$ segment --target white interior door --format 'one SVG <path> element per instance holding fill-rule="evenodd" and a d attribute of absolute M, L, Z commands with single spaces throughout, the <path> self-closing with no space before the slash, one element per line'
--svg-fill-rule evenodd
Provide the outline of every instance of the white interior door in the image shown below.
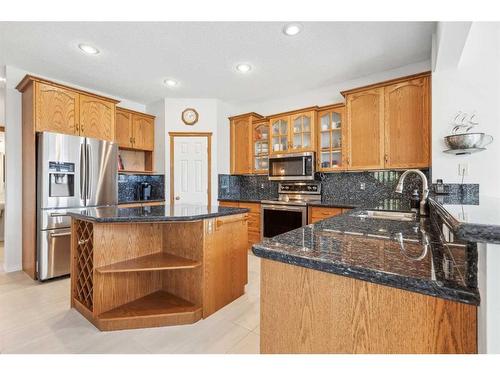
<path fill-rule="evenodd" d="M 174 140 L 174 203 L 184 203 L 208 205 L 208 185 L 207 181 L 208 175 L 208 170 L 207 137 L 175 137 Z"/>

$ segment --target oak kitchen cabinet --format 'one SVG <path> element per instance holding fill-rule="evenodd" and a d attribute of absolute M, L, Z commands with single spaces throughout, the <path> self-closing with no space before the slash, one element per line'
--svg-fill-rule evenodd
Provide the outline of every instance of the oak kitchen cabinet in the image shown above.
<path fill-rule="evenodd" d="M 261 207 L 260 203 L 256 202 L 230 201 L 219 200 L 219 206 L 232 207 L 236 207 L 245 208 L 249 209 L 248 218 L 248 247 L 251 247 L 252 245 L 261 241 Z"/>
<path fill-rule="evenodd" d="M 253 130 L 253 144 L 252 149 L 253 169 L 253 173 L 258 174 L 268 174 L 269 152 L 269 124 L 266 119 L 262 119 L 252 124 Z"/>
<path fill-rule="evenodd" d="M 426 168 L 430 166 L 430 73 L 425 73 L 351 90 L 342 93 L 346 98 L 347 126 L 347 170 L 358 170 L 400 168 Z"/>
<path fill-rule="evenodd" d="M 146 114 L 121 108 L 116 108 L 116 139 L 120 147 L 130 149 L 150 151 L 154 151 L 154 123 L 155 117 L 151 115 Z"/>
<path fill-rule="evenodd" d="M 315 151 L 316 139 L 315 141 L 316 132 L 315 128 L 316 120 L 317 106 L 300 110 L 272 116 L 270 118 L 270 137 L 271 141 L 270 148 L 270 154 L 273 155 L 277 154 Z"/>
<path fill-rule="evenodd" d="M 88 137 L 111 141 L 114 140 L 115 106 L 118 101 L 82 91 L 31 76 L 26 76 L 17 87 L 19 91 L 24 92 L 30 87 L 35 88 L 30 93 L 31 104 L 34 110 L 34 131 L 39 132 L 45 131 Z"/>
<path fill-rule="evenodd" d="M 253 123 L 263 119 L 263 116 L 253 112 L 231 117 L 230 118 L 230 170 L 231 174 L 249 174 L 253 173 L 253 127 Z"/>
<path fill-rule="evenodd" d="M 312 206 L 308 206 L 308 225 L 324 219 L 335 216 L 339 215 L 350 210 L 351 209 L 346 209 L 335 207 L 328 207 Z"/>
<path fill-rule="evenodd" d="M 318 121 L 317 132 L 318 136 L 317 143 L 317 171 L 324 172 L 341 171 L 346 169 L 345 157 L 347 149 L 346 145 L 347 133 L 347 128 L 344 123 L 345 111 L 345 105 L 342 103 L 326 107 L 322 107 L 318 112 Z"/>

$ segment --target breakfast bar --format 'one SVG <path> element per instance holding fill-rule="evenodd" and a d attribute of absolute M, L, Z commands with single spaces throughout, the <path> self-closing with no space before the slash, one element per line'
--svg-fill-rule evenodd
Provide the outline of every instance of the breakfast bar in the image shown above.
<path fill-rule="evenodd" d="M 240 208 L 180 204 L 121 208 L 117 206 L 82 209 L 68 212 L 72 216 L 71 283 L 71 306 L 102 331 L 186 324 L 190 324 L 207 317 L 234 300 L 244 294 L 247 277 L 247 210 Z"/>

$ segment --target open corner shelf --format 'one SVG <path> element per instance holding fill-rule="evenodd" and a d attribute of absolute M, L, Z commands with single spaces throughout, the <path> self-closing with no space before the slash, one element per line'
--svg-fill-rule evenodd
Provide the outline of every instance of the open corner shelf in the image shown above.
<path fill-rule="evenodd" d="M 195 305 L 190 302 L 167 292 L 163 290 L 160 290 L 142 297 L 103 313 L 98 316 L 98 319 L 102 321 L 123 319 L 157 317 L 184 314 L 196 314 L 201 312 L 201 307 Z"/>
<path fill-rule="evenodd" d="M 162 270 L 189 269 L 195 268 L 201 266 L 201 261 L 198 261 L 181 257 L 164 252 L 159 252 L 153 254 L 132 259 L 97 268 L 96 271 L 100 273 L 136 272 L 142 272 Z"/>

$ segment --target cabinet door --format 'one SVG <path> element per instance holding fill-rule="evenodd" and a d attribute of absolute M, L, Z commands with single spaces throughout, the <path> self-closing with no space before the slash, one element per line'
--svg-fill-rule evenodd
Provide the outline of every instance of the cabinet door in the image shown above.
<path fill-rule="evenodd" d="M 407 168 L 430 167 L 430 124 L 429 101 L 429 77 L 423 77 L 385 87 L 385 138 L 386 168 Z"/>
<path fill-rule="evenodd" d="M 318 136 L 319 151 L 317 157 L 318 171 L 328 172 L 345 170 L 346 168 L 344 158 L 345 160 L 346 148 L 346 127 L 343 123 L 344 115 L 344 107 L 340 108 L 323 111 L 318 114 L 319 121 L 317 130 Z"/>
<path fill-rule="evenodd" d="M 270 124 L 266 123 L 261 124 L 253 125 L 253 169 L 254 173 L 260 173 L 264 174 L 268 172 L 269 148 L 269 125 Z"/>
<path fill-rule="evenodd" d="M 116 122 L 115 135 L 116 141 L 120 147 L 131 148 L 132 146 L 132 113 L 118 109 L 116 111 Z"/>
<path fill-rule="evenodd" d="M 251 146 L 252 148 L 252 133 L 251 122 L 249 118 L 243 118 L 239 119 L 236 119 L 231 122 L 231 174 L 247 174 L 252 173 Z"/>
<path fill-rule="evenodd" d="M 271 119 L 270 125 L 271 139 L 271 143 L 270 154 L 278 154 L 288 152 L 289 148 L 289 127 L 290 117 L 288 116 L 283 117 Z"/>
<path fill-rule="evenodd" d="M 315 117 L 314 112 L 308 112 L 306 113 L 301 113 L 291 116 L 291 137 L 290 150 L 294 152 L 313 151 L 314 149 L 314 127 Z"/>
<path fill-rule="evenodd" d="M 73 91 L 42 83 L 35 82 L 35 111 L 36 115 L 35 122 L 35 127 L 37 132 L 47 131 L 72 135 L 78 135 L 79 94 Z"/>
<path fill-rule="evenodd" d="M 318 221 L 323 220 L 327 218 L 339 215 L 343 213 L 343 209 L 334 207 L 316 207 L 312 206 L 314 207 L 309 207 L 309 211 L 308 224 L 314 223 Z"/>
<path fill-rule="evenodd" d="M 380 169 L 384 167 L 384 124 L 383 119 L 384 103 L 383 88 L 378 88 L 348 95 L 346 100 L 347 110 L 348 142 L 348 169 L 355 170 Z"/>
<path fill-rule="evenodd" d="M 132 115 L 133 141 L 133 148 L 138 149 L 144 150 L 153 151 L 154 147 L 154 119 L 144 116 L 134 114 Z"/>
<path fill-rule="evenodd" d="M 114 141 L 115 117 L 115 104 L 107 101 L 83 94 L 80 94 L 80 135 L 82 136 L 104 140 L 110 141 Z"/>
<path fill-rule="evenodd" d="M 205 220 L 204 273 L 204 283 L 203 316 L 205 318 L 237 298 L 244 294 L 244 287 L 247 282 L 247 274 L 248 270 L 247 261 L 248 257 L 247 252 L 247 215 L 240 215 L 236 216 L 228 216 L 210 220 Z"/>

